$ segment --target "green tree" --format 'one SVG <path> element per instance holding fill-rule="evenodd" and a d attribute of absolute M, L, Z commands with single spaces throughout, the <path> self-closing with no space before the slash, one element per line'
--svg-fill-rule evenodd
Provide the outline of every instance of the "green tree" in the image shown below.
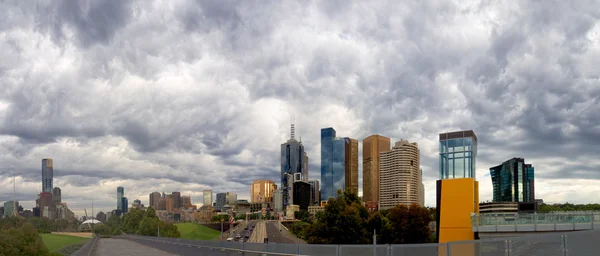
<path fill-rule="evenodd" d="M 148 217 L 144 217 L 144 218 L 140 223 L 139 227 L 136 234 L 146 236 L 157 236 L 158 232 L 158 228 L 160 220 L 157 218 Z M 161 234 L 162 236 L 162 232 L 161 230 Z"/>
<path fill-rule="evenodd" d="M 19 228 L 12 227 L 7 229 L 0 230 L 0 255 L 20 255 L 29 256 L 48 255 L 52 255 L 43 243 L 41 237 L 31 223 L 25 223 Z"/>
<path fill-rule="evenodd" d="M 136 208 L 131 209 L 128 213 L 126 213 L 123 217 L 123 224 L 122 228 L 123 232 L 128 233 L 134 234 L 137 232 L 139 225 L 142 220 L 144 216 L 144 211 L 141 210 Z"/>
<path fill-rule="evenodd" d="M 180 233 L 177 228 L 177 226 L 176 226 L 171 223 L 166 223 L 161 221 L 159 222 L 160 228 L 160 236 L 163 237 L 167 237 L 176 238 L 180 237 Z"/>
<path fill-rule="evenodd" d="M 399 205 L 389 210 L 387 217 L 391 223 L 392 230 L 391 231 L 392 243 L 398 244 L 405 243 L 425 243 L 430 242 L 430 235 L 429 224 L 432 220 L 430 213 L 427 209 L 416 204 L 412 204 L 411 206 Z"/>

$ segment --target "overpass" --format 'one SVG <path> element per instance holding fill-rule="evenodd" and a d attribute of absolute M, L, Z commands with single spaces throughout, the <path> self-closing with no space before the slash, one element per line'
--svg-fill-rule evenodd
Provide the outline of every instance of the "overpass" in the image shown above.
<path fill-rule="evenodd" d="M 518 236 L 535 233 L 562 232 L 589 230 L 596 230 L 600 229 L 600 212 L 560 212 L 556 213 L 526 214 L 503 215 L 487 214 L 482 215 L 472 214 L 471 219 L 473 232 L 478 232 L 480 239 L 511 236 Z"/>

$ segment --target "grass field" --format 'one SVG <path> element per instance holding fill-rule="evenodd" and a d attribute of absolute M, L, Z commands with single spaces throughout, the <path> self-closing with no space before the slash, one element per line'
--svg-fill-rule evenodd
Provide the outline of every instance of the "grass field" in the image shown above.
<path fill-rule="evenodd" d="M 89 239 L 75 236 L 64 235 L 50 234 L 42 234 L 42 239 L 44 243 L 51 252 L 54 252 L 64 247 L 69 246 L 74 244 L 83 243 Z"/>
<path fill-rule="evenodd" d="M 181 235 L 181 238 L 195 240 L 211 240 L 217 238 L 220 234 L 220 232 L 199 224 L 193 223 L 179 223 L 174 225 L 176 225 Z"/>

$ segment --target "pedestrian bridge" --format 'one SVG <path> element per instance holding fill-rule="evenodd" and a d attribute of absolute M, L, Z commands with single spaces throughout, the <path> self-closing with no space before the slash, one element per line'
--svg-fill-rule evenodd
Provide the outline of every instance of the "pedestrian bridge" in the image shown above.
<path fill-rule="evenodd" d="M 474 213 L 471 217 L 473 232 L 479 232 L 480 236 L 486 233 L 505 233 L 510 234 L 521 233 L 544 232 L 556 232 L 575 231 L 600 229 L 600 212 L 559 212 L 555 213 L 519 214 L 487 214 L 479 215 Z"/>

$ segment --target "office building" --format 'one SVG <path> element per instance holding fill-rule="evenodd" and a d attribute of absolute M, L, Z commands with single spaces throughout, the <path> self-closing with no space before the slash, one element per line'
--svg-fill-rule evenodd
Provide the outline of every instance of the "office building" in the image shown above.
<path fill-rule="evenodd" d="M 530 164 L 525 164 L 525 160 L 522 158 L 512 158 L 497 166 L 490 168 L 490 173 L 493 186 L 493 202 L 515 202 L 522 203 L 526 202 L 531 203 L 535 202 L 534 167 Z"/>
<path fill-rule="evenodd" d="M 179 192 L 172 192 L 171 194 L 173 198 L 172 201 L 173 206 L 172 207 L 177 210 L 181 208 L 182 206 L 182 202 L 181 193 Z"/>
<path fill-rule="evenodd" d="M 159 199 L 158 206 L 157 210 L 166 211 L 167 209 L 167 207 L 166 196 L 164 197 L 160 197 Z"/>
<path fill-rule="evenodd" d="M 379 169 L 380 161 L 380 153 L 390 151 L 391 142 L 390 138 L 375 134 L 363 139 L 363 197 L 362 201 L 371 205 L 377 205 L 379 200 L 379 195 L 380 173 Z"/>
<path fill-rule="evenodd" d="M 181 199 L 181 207 L 185 209 L 190 209 L 194 206 L 192 206 L 191 197 L 190 195 L 186 196 L 182 196 Z"/>
<path fill-rule="evenodd" d="M 206 206 L 212 206 L 213 199 L 212 196 L 212 190 L 203 190 L 203 205 Z"/>
<path fill-rule="evenodd" d="M 293 204 L 299 206 L 300 210 L 305 210 L 307 211 L 310 204 L 310 193 L 311 187 L 309 183 L 301 181 L 296 181 L 293 185 Z"/>
<path fill-rule="evenodd" d="M 440 179 L 468 178 L 472 178 L 476 179 L 476 167 L 477 145 L 477 137 L 471 129 L 466 131 L 462 131 L 439 134 L 440 148 Z"/>
<path fill-rule="evenodd" d="M 17 210 L 19 206 L 18 202 L 12 201 L 12 200 L 4 203 L 4 212 L 3 216 L 6 217 L 18 215 L 18 210 Z"/>
<path fill-rule="evenodd" d="M 419 205 L 424 206 L 424 202 L 425 200 L 424 196 L 425 194 L 425 190 L 424 185 L 422 181 L 423 174 L 423 170 L 421 168 L 420 170 L 420 174 L 418 184 L 420 185 L 419 196 Z"/>
<path fill-rule="evenodd" d="M 161 196 L 162 195 L 158 192 L 153 192 L 149 194 L 149 206 L 158 211 L 160 202 Z"/>
<path fill-rule="evenodd" d="M 279 189 L 275 190 L 273 194 L 273 209 L 277 212 L 279 213 L 282 212 L 283 207 L 281 206 L 283 205 L 282 190 L 280 187 Z"/>
<path fill-rule="evenodd" d="M 293 181 L 287 178 L 291 177 L 285 174 L 289 174 L 293 176 L 296 173 L 305 174 L 301 176 L 305 179 L 308 179 L 308 156 L 307 156 L 302 142 L 295 139 L 294 123 L 291 126 L 291 135 L 289 140 L 281 145 L 281 184 L 283 203 L 284 210 L 290 204 L 286 198 L 291 198 L 292 194 L 291 190 L 293 185 Z"/>
<path fill-rule="evenodd" d="M 270 180 L 256 180 L 251 184 L 250 189 L 250 202 L 255 203 L 271 202 L 273 198 L 273 192 L 276 188 L 276 185 Z"/>
<path fill-rule="evenodd" d="M 336 131 L 330 127 L 321 129 L 321 200 L 326 202 L 330 198 L 336 198 L 338 190 L 344 191 L 345 187 L 345 148 L 346 142 L 344 138 L 336 137 Z"/>
<path fill-rule="evenodd" d="M 227 192 L 226 195 L 226 204 L 231 205 L 235 205 L 238 200 L 237 198 L 237 194 L 233 192 Z"/>
<path fill-rule="evenodd" d="M 54 209 L 53 204 L 53 196 L 52 192 L 43 192 L 39 194 L 39 205 L 41 212 L 41 217 L 45 217 L 49 219 L 54 219 L 53 213 Z"/>
<path fill-rule="evenodd" d="M 53 193 L 52 191 L 53 197 L 53 205 L 58 205 L 62 203 L 61 194 L 61 189 L 59 187 L 55 187 L 54 189 L 53 187 Z"/>
<path fill-rule="evenodd" d="M 123 203 L 122 209 L 122 213 L 124 214 L 128 212 L 128 199 L 127 197 L 123 197 L 122 200 L 122 205 Z"/>
<path fill-rule="evenodd" d="M 297 175 L 291 174 L 292 173 L 288 173 L 284 174 L 284 179 L 290 184 L 288 185 L 286 184 L 287 187 L 282 189 L 282 205 L 284 213 L 286 211 L 286 207 L 293 204 L 293 183 L 294 183 L 296 179 L 295 179 L 298 175 L 301 176 L 301 173 L 297 173 Z"/>
<path fill-rule="evenodd" d="M 358 140 L 350 138 L 345 138 L 345 189 L 349 188 L 351 192 L 358 194 Z"/>
<path fill-rule="evenodd" d="M 419 183 L 421 174 L 419 169 L 420 165 L 420 154 L 417 142 L 410 143 L 406 140 L 399 140 L 394 146 L 391 151 L 380 153 L 380 192 L 379 209 L 386 210 L 401 204 L 409 206 L 413 203 L 420 204 L 420 194 L 421 184 Z"/>
<path fill-rule="evenodd" d="M 216 198 L 215 204 L 215 208 L 217 211 L 221 211 L 224 205 L 226 205 L 226 193 L 217 193 Z"/>
<path fill-rule="evenodd" d="M 123 206 L 124 188 L 120 186 L 118 187 L 117 188 L 117 209 L 122 211 L 123 213 Z"/>
<path fill-rule="evenodd" d="M 52 193 L 53 191 L 53 160 L 49 158 L 45 159 L 42 159 L 42 192 L 47 192 Z"/>
<path fill-rule="evenodd" d="M 320 184 L 319 180 L 309 180 L 308 182 L 311 186 L 310 198 L 311 198 L 310 204 L 313 205 L 319 205 L 321 200 L 320 199 Z"/>

